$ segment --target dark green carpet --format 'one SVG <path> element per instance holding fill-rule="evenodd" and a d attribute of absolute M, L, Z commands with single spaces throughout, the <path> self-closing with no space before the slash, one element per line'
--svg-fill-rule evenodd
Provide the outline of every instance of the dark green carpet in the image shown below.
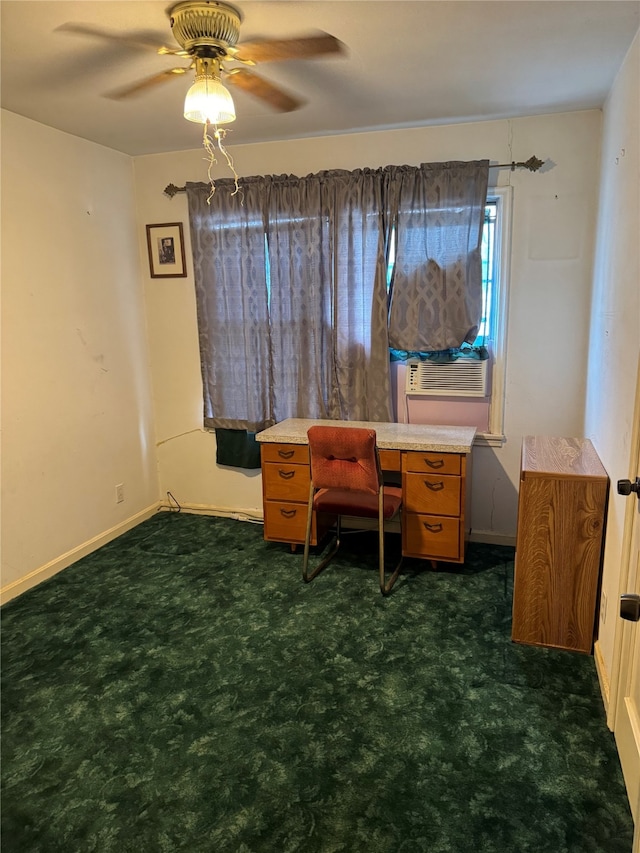
<path fill-rule="evenodd" d="M 513 645 L 509 640 L 513 549 L 471 544 L 466 564 L 434 571 L 414 560 L 388 599 L 379 595 L 373 536 L 349 536 L 344 555 L 308 586 L 300 581 L 301 555 L 262 540 L 262 527 L 230 520 L 162 513 L 3 608 L 3 683 L 3 853 L 99 851 L 243 853 L 576 853 L 630 853 L 632 823 L 612 736 L 606 727 L 591 657 Z"/>

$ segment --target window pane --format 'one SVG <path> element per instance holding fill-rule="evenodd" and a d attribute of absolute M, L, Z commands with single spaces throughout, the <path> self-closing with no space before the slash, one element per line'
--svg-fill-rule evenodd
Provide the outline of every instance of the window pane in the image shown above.
<path fill-rule="evenodd" d="M 497 202 L 491 201 L 486 204 L 481 251 L 482 255 L 483 299 L 482 317 L 475 345 L 485 344 L 491 336 L 491 315 L 493 304 L 493 299 L 496 263 L 495 262 L 495 229 L 497 214 Z"/>

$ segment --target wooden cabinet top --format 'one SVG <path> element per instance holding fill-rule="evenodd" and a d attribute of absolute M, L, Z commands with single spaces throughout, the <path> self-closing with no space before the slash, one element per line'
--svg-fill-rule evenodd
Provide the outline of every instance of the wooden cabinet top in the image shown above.
<path fill-rule="evenodd" d="M 569 438 L 546 436 L 527 436 L 523 439 L 522 456 L 522 477 L 553 477 L 566 479 L 587 477 L 586 478 L 607 480 L 608 476 L 590 440 L 583 438 Z"/>

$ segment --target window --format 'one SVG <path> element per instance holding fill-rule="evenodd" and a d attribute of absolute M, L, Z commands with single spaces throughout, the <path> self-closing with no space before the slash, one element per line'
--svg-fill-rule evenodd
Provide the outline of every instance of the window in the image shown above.
<path fill-rule="evenodd" d="M 350 417 L 363 420 L 389 420 L 390 412 L 388 342 L 411 348 L 445 348 L 461 341 L 460 329 L 475 331 L 481 311 L 479 280 L 474 279 L 474 305 L 469 304 L 464 288 L 468 252 L 477 251 L 486 199 L 486 162 L 382 170 L 326 173 L 299 178 L 292 176 L 258 176 L 245 181 L 243 198 L 217 193 L 209 204 L 208 186 L 189 185 L 188 195 L 194 262 L 206 426 L 224 429 L 251 429 L 288 417 Z M 401 226 L 393 274 L 393 296 L 390 307 L 381 260 L 381 248 L 388 239 L 383 213 L 388 195 Z M 488 243 L 484 334 L 498 338 L 494 307 L 500 303 L 495 245 Z M 493 244 L 497 245 L 501 204 L 488 204 Z M 433 222 L 428 196 L 437 185 L 442 203 Z M 452 262 L 458 286 L 448 293 L 444 273 Z M 427 247 L 430 265 L 422 282 L 415 280 L 414 271 L 425 271 L 423 260 Z M 488 407 L 485 400 L 482 429 L 488 429 Z M 428 236 L 434 245 L 423 245 Z"/>
<path fill-rule="evenodd" d="M 510 249 L 511 203 L 511 187 L 491 189 L 488 194 L 485 212 L 485 234 L 483 238 L 483 282 L 485 295 L 482 332 L 486 335 L 485 342 L 491 353 L 492 365 L 492 385 L 489 424 L 489 432 L 478 437 L 477 443 L 500 445 L 504 439 L 504 402 L 508 300 L 508 284 Z M 487 245 L 485 253 L 485 240 Z"/>
<path fill-rule="evenodd" d="M 481 322 L 475 344 L 489 348 L 492 364 L 491 402 L 489 420 L 489 432 L 479 436 L 480 443 L 500 445 L 503 439 L 505 357 L 506 353 L 507 289 L 510 243 L 511 199 L 510 187 L 491 189 L 487 195 L 482 242 L 483 305 Z M 389 260 L 387 271 L 387 289 L 390 287 L 395 260 L 395 230 L 391 233 Z"/>
<path fill-rule="evenodd" d="M 496 254 L 495 249 L 495 230 L 497 215 L 498 202 L 495 198 L 486 200 L 482 244 L 482 273 L 483 299 L 482 316 L 478 333 L 478 342 L 483 343 L 490 338 L 494 285 L 496 276 L 495 265 Z"/>

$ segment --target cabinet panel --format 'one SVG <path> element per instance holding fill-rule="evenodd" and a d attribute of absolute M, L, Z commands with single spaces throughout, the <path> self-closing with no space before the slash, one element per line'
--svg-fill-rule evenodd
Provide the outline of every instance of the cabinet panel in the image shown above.
<path fill-rule="evenodd" d="M 401 452 L 397 450 L 380 449 L 379 452 L 380 465 L 382 470 L 392 472 L 401 470 Z"/>

